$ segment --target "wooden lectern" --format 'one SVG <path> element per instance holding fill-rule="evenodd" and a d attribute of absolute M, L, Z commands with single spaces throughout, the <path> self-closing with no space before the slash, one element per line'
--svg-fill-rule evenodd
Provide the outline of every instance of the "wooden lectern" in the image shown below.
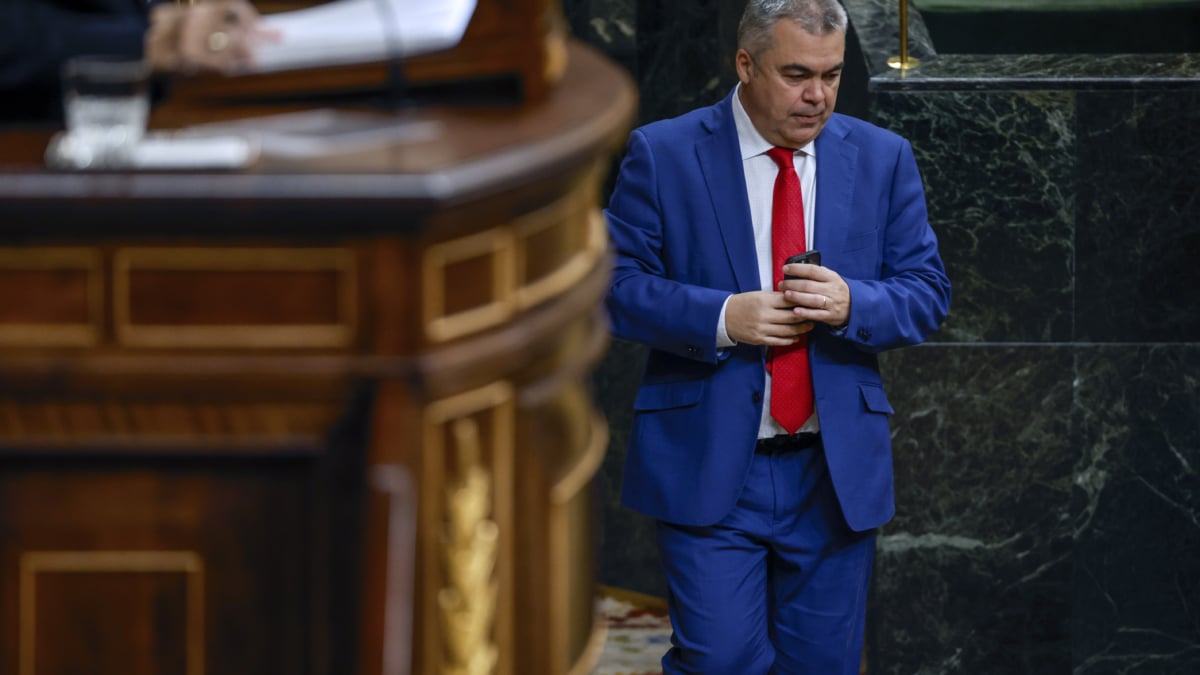
<path fill-rule="evenodd" d="M 609 278 L 605 228 L 599 210 L 600 186 L 634 116 L 635 88 L 623 72 L 582 44 L 564 42 L 566 76 L 520 106 L 357 111 L 386 123 L 427 125 L 434 133 L 304 158 L 265 156 L 239 171 L 49 172 L 42 161 L 49 131 L 0 131 L 0 507 L 0 672 L 27 675 L 440 674 L 558 675 L 590 672 L 605 634 L 594 612 L 594 507 L 589 485 L 606 449 L 606 426 L 590 400 L 587 375 L 608 344 L 600 302 Z M 153 126 L 172 128 L 219 117 L 263 115 L 271 110 L 174 102 L 154 113 Z M 452 68 L 453 58 L 444 55 L 427 60 L 429 74 Z M 511 0 L 494 8 L 537 5 Z"/>

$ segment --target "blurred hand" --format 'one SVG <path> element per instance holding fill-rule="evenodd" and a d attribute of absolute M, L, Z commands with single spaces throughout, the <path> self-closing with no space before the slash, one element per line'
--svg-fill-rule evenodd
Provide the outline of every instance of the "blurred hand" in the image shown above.
<path fill-rule="evenodd" d="M 274 35 L 258 27 L 259 13 L 247 0 L 207 0 L 193 5 L 161 4 L 154 8 L 150 17 L 150 28 L 146 35 L 145 54 L 148 62 L 155 71 L 194 72 L 203 70 L 232 73 L 244 68 L 252 62 L 255 44 L 261 40 L 275 39 Z"/>

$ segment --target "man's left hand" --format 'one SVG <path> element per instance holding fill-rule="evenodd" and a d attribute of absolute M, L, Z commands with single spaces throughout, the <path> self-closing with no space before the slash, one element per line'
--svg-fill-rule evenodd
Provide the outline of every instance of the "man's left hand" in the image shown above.
<path fill-rule="evenodd" d="M 840 275 L 827 267 L 801 263 L 794 263 L 783 266 L 784 274 L 798 277 L 794 279 L 785 279 L 778 284 L 778 289 L 784 293 L 784 299 L 793 306 L 792 312 L 799 319 L 823 323 L 836 327 L 848 324 L 851 302 L 849 287 Z"/>

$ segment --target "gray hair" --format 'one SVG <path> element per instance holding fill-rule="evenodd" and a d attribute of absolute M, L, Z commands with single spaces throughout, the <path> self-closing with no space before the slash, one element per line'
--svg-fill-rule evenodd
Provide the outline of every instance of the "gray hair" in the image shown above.
<path fill-rule="evenodd" d="M 835 31 L 846 32 L 848 23 L 846 12 L 838 0 L 749 0 L 738 27 L 738 46 L 756 57 L 772 46 L 772 28 L 780 20 L 791 20 L 811 35 L 826 35 Z"/>

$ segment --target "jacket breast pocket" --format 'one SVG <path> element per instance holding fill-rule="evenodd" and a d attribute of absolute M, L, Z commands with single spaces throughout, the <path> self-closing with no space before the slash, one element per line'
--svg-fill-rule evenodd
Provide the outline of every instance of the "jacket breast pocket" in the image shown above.
<path fill-rule="evenodd" d="M 878 241 L 878 230 L 871 230 L 866 232 L 852 232 L 847 235 L 842 250 L 847 253 L 862 250 L 876 245 Z"/>
<path fill-rule="evenodd" d="M 633 407 L 635 411 L 642 412 L 688 407 L 696 405 L 702 397 L 706 384 L 704 380 L 683 381 L 648 383 L 642 384 L 637 393 Z"/>

